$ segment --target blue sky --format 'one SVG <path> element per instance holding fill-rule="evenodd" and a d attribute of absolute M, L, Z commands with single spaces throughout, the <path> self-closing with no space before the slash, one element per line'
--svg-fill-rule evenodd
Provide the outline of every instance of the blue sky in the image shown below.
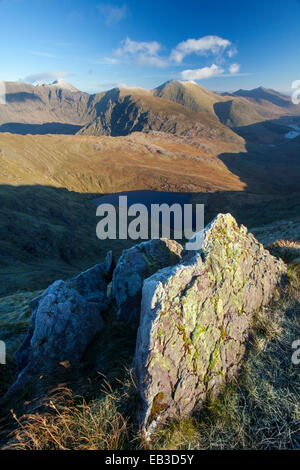
<path fill-rule="evenodd" d="M 0 0 L 0 16 L 1 20 L 0 35 L 0 80 L 23 80 L 34 83 L 38 81 L 52 81 L 57 78 L 63 78 L 81 90 L 89 92 L 101 91 L 122 84 L 152 88 L 170 79 L 193 80 L 210 89 L 221 91 L 263 86 L 289 92 L 293 80 L 300 79 L 300 0 L 294 0 L 160 0 L 144 1 L 129 0 L 125 1 L 77 0 Z"/>

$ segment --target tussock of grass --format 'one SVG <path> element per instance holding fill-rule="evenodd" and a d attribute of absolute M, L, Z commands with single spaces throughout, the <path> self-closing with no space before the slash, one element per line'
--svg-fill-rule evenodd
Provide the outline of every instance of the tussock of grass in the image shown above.
<path fill-rule="evenodd" d="M 281 258 L 287 263 L 294 262 L 292 261 L 297 260 L 300 264 L 300 242 L 293 240 L 285 240 L 281 239 L 274 242 L 268 246 L 269 251 L 275 256 Z"/>
<path fill-rule="evenodd" d="M 10 384 L 14 381 L 16 374 L 16 365 L 14 357 L 14 354 L 23 341 L 26 335 L 30 321 L 31 311 L 28 307 L 28 303 L 35 297 L 39 295 L 42 291 L 36 291 L 32 292 L 22 292 L 0 298 L 0 339 L 6 343 L 6 364 L 0 367 L 0 398 L 4 395 Z"/>
<path fill-rule="evenodd" d="M 51 400 L 48 405 L 48 411 L 27 416 L 24 420 L 19 420 L 15 417 L 19 425 L 14 441 L 9 446 L 10 449 L 25 450 L 37 450 L 44 449 L 51 450 L 55 449 L 64 450 L 70 449 L 83 450 L 113 450 L 122 448 L 127 437 L 127 424 L 123 417 L 117 409 L 115 402 L 110 396 L 105 397 L 105 398 L 88 403 L 83 400 L 80 405 L 76 405 L 71 402 L 66 404 L 56 404 Z"/>
<path fill-rule="evenodd" d="M 88 401 L 81 397 L 74 396 L 68 388 L 61 388 L 54 391 L 51 397 L 39 403 L 35 412 L 18 418 L 13 412 L 14 418 L 18 426 L 9 444 L 3 449 L 28 450 L 112 450 L 128 448 L 133 426 L 129 417 L 125 417 L 124 405 L 133 412 L 135 387 L 131 372 L 118 390 L 113 390 L 106 380 L 98 398 Z"/>
<path fill-rule="evenodd" d="M 288 268 L 287 274 L 288 280 L 289 294 L 293 296 L 300 288 L 300 265 L 290 265 Z"/>
<path fill-rule="evenodd" d="M 180 449 L 191 450 L 197 448 L 199 437 L 199 424 L 195 416 L 188 419 L 182 419 L 178 418 L 167 424 L 166 426 L 158 428 L 153 437 L 151 442 L 145 442 L 143 448 L 155 450 L 176 450 Z"/>

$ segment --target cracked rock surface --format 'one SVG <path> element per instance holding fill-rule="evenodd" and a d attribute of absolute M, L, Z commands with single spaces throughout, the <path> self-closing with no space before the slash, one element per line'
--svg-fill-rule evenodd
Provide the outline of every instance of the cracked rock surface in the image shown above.
<path fill-rule="evenodd" d="M 284 263 L 271 255 L 244 226 L 238 226 L 234 218 L 229 214 L 220 214 L 203 230 L 201 249 L 186 256 L 180 264 L 161 269 L 143 282 L 140 323 L 138 333 L 134 363 L 141 405 L 138 414 L 139 421 L 146 432 L 150 433 L 159 419 L 179 415 L 183 417 L 187 416 L 207 398 L 208 394 L 217 394 L 222 384 L 237 373 L 246 348 L 246 344 L 253 315 L 257 309 L 269 302 L 275 289 L 286 270 Z"/>

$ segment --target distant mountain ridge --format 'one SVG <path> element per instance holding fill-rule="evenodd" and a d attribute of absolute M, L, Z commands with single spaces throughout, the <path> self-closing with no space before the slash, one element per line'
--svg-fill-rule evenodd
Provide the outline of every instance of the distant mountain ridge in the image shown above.
<path fill-rule="evenodd" d="M 155 95 L 171 100 L 188 107 L 196 111 L 205 110 L 217 117 L 224 124 L 230 127 L 237 127 L 250 125 L 268 119 L 277 118 L 281 116 L 292 115 L 300 115 L 300 106 L 295 106 L 289 97 L 274 90 L 268 89 L 261 87 L 251 90 L 241 90 L 231 93 L 224 93 L 220 94 L 207 89 L 194 82 L 169 81 L 158 87 L 154 91 Z"/>
<path fill-rule="evenodd" d="M 141 132 L 158 131 L 172 134 L 183 135 L 200 136 L 210 138 L 216 138 L 227 141 L 237 141 L 241 139 L 238 136 L 220 122 L 218 118 L 204 109 L 196 111 L 191 108 L 162 97 L 158 97 L 151 91 L 140 89 L 116 88 L 105 93 L 97 103 L 97 116 L 83 128 L 79 132 L 80 134 L 95 135 L 105 135 L 118 136 L 127 135 L 133 132 Z"/>
<path fill-rule="evenodd" d="M 77 133 L 91 135 L 102 135 L 121 136 L 136 132 L 160 131 L 172 134 L 202 136 L 209 138 L 217 137 L 228 141 L 240 139 L 230 128 L 246 126 L 266 120 L 288 115 L 300 115 L 300 106 L 294 106 L 288 96 L 261 87 L 254 90 L 239 90 L 233 93 L 219 94 L 205 88 L 194 82 L 169 81 L 152 90 L 131 87 L 115 88 L 106 92 L 91 94 L 80 91 L 66 81 L 60 79 L 52 83 L 35 86 L 21 82 L 6 82 L 6 105 L 0 105 L 0 131 L 15 133 Z"/>
<path fill-rule="evenodd" d="M 243 100 L 229 95 L 221 95 L 205 88 L 193 82 L 169 81 L 154 90 L 154 95 L 171 100 L 197 111 L 205 111 L 225 125 L 231 127 L 237 127 L 243 125 L 248 125 L 263 120 L 262 116 L 249 104 Z"/>
<path fill-rule="evenodd" d="M 241 89 L 233 93 L 234 96 L 238 96 L 247 98 L 260 104 L 265 101 L 269 101 L 277 106 L 284 107 L 292 107 L 293 105 L 289 97 L 276 91 L 271 89 L 267 89 L 263 87 L 259 87 L 251 90 L 245 90 Z"/>
<path fill-rule="evenodd" d="M 73 124 L 82 124 L 86 122 L 90 119 L 89 113 L 94 111 L 89 106 L 90 94 L 77 91 L 64 87 L 59 86 L 59 83 L 50 85 L 41 85 L 35 86 L 19 82 L 6 82 L 6 105 L 0 105 L 0 124 L 11 123 L 41 124 L 49 122 L 57 122 Z"/>

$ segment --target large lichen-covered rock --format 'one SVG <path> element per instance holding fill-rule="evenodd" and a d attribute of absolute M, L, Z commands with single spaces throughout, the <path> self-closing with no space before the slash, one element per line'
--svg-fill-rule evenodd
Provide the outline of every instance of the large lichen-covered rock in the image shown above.
<path fill-rule="evenodd" d="M 141 295 L 142 291 L 143 281 L 161 268 L 176 264 L 180 261 L 180 257 L 182 250 L 182 246 L 174 240 L 164 239 L 153 239 L 142 243 L 123 251 L 122 255 L 119 260 L 113 275 L 112 286 L 112 293 L 117 305 L 117 316 L 119 320 L 126 322 L 133 323 L 138 322 L 140 313 Z"/>
<path fill-rule="evenodd" d="M 202 245 L 200 250 L 189 254 L 186 260 L 176 266 L 164 268 L 144 281 L 142 294 L 141 315 L 134 362 L 141 404 L 138 415 L 140 423 L 147 434 L 151 432 L 160 418 L 178 415 L 183 417 L 188 415 L 207 398 L 209 393 L 217 393 L 222 383 L 237 372 L 245 351 L 245 347 L 253 314 L 259 307 L 270 301 L 274 288 L 280 281 L 285 269 L 284 263 L 270 255 L 244 226 L 239 227 L 231 214 L 220 214 L 202 231 Z"/>
<path fill-rule="evenodd" d="M 29 306 L 32 310 L 31 320 L 27 336 L 15 355 L 19 374 L 17 380 L 10 388 L 7 395 L 16 392 L 34 377 L 42 372 L 51 373 L 59 363 L 68 361 L 72 366 L 79 363 L 87 347 L 95 335 L 103 329 L 104 321 L 101 314 L 108 307 L 107 288 L 108 284 L 111 280 L 113 265 L 112 253 L 110 252 L 103 263 L 97 265 L 69 280 L 65 281 L 60 280 L 53 283 L 39 296 L 30 302 Z"/>

